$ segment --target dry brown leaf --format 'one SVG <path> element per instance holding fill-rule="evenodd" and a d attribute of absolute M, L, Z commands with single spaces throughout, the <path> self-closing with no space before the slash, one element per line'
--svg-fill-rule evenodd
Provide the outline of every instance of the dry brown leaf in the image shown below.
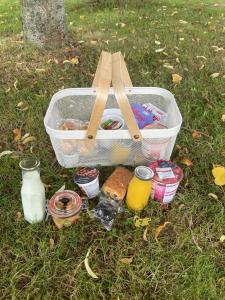
<path fill-rule="evenodd" d="M 193 131 L 192 135 L 193 139 L 200 139 L 202 135 L 199 131 Z"/>
<path fill-rule="evenodd" d="M 32 136 L 30 136 L 26 138 L 22 141 L 23 146 L 24 145 L 28 143 L 36 140 L 36 138 Z"/>
<path fill-rule="evenodd" d="M 14 141 L 17 142 L 21 139 L 21 130 L 17 128 L 15 128 L 14 130 L 13 128 Z"/>
<path fill-rule="evenodd" d="M 186 158 L 184 158 L 180 161 L 187 166 L 192 166 L 193 164 L 194 163 L 190 160 Z"/>
<path fill-rule="evenodd" d="M 162 230 L 169 224 L 170 224 L 172 223 L 167 221 L 165 222 L 163 223 L 165 224 L 160 225 L 156 228 L 155 235 L 156 236 L 154 236 L 156 241 L 158 241 L 158 238 Z"/>
<path fill-rule="evenodd" d="M 19 151 L 23 152 L 24 148 L 24 145 L 20 144 L 18 144 L 18 147 Z"/>
<path fill-rule="evenodd" d="M 176 144 L 176 148 L 179 150 L 183 149 L 182 148 L 179 144 Z"/>
<path fill-rule="evenodd" d="M 214 73 L 210 75 L 211 78 L 215 78 L 219 77 L 220 73 Z"/>
<path fill-rule="evenodd" d="M 218 200 L 218 199 L 217 195 L 213 194 L 214 193 L 209 193 L 208 196 L 216 200 Z"/>
<path fill-rule="evenodd" d="M 147 236 L 148 228 L 149 227 L 146 227 L 143 233 L 143 240 L 147 242 L 148 242 Z"/>
<path fill-rule="evenodd" d="M 174 84 L 179 84 L 181 82 L 182 78 L 183 77 L 178 74 L 172 74 L 172 80 Z"/>
<path fill-rule="evenodd" d="M 133 260 L 134 256 L 130 256 L 132 257 L 124 258 L 120 259 L 119 261 L 124 264 L 129 265 L 133 262 Z"/>
<path fill-rule="evenodd" d="M 225 122 L 225 114 L 223 114 L 221 118 L 222 122 Z"/>
<path fill-rule="evenodd" d="M 50 238 L 49 241 L 50 245 L 50 249 L 53 249 L 55 244 L 55 242 L 53 238 Z"/>
<path fill-rule="evenodd" d="M 22 216 L 22 213 L 18 211 L 16 214 L 16 219 L 17 221 L 21 220 Z"/>

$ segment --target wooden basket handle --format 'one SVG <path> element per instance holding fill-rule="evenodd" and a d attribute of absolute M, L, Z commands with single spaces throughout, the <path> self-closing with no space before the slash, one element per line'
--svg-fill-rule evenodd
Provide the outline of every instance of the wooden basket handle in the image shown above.
<path fill-rule="evenodd" d="M 93 82 L 92 87 L 96 87 L 97 91 L 97 93 L 95 101 L 90 120 L 89 125 L 87 131 L 87 139 L 91 139 L 90 140 L 95 138 L 102 118 L 103 112 L 107 102 L 108 94 L 112 79 L 112 57 L 111 53 L 106 52 L 102 50 L 101 55 L 98 64 Z"/>
<path fill-rule="evenodd" d="M 122 113 L 131 136 L 134 141 L 138 141 L 142 140 L 142 136 L 138 126 L 135 118 L 125 91 L 125 86 L 132 86 L 132 84 L 126 65 L 123 57 L 120 51 L 112 55 L 112 83 L 114 90 L 116 99 L 118 103 L 120 109 Z"/>

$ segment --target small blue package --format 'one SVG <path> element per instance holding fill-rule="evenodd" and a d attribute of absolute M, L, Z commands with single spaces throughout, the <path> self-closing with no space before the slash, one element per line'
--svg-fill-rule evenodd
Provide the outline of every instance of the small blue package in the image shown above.
<path fill-rule="evenodd" d="M 135 103 L 131 105 L 132 110 L 134 114 L 135 118 L 140 129 L 141 129 L 148 125 L 153 123 L 153 113 L 148 110 L 140 104 L 136 103 Z"/>

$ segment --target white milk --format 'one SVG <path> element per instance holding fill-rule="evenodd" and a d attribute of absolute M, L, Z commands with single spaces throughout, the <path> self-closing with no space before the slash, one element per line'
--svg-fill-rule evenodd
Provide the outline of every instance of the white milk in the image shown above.
<path fill-rule="evenodd" d="M 21 190 L 21 195 L 24 214 L 25 220 L 29 222 L 30 223 L 35 223 L 40 222 L 44 220 L 45 212 L 46 199 L 45 196 L 45 190 L 44 185 L 41 180 L 40 175 L 38 170 L 35 170 L 31 171 L 23 171 L 23 182 Z"/>

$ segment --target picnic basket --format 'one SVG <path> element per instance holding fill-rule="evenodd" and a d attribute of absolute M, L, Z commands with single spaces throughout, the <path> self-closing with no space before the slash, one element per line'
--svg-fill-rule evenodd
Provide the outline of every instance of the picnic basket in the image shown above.
<path fill-rule="evenodd" d="M 156 87 L 133 87 L 124 59 L 120 52 L 112 54 L 103 51 L 100 57 L 92 86 L 91 88 L 71 88 L 62 90 L 53 95 L 44 118 L 44 124 L 59 164 L 66 168 L 71 168 L 81 166 L 92 166 L 99 165 L 106 166 L 122 164 L 125 165 L 136 165 L 147 164 L 156 159 L 170 159 L 176 138 L 181 126 L 182 121 L 182 117 L 174 97 L 172 93 L 164 89 Z M 151 103 L 168 114 L 167 124 L 167 128 L 159 129 L 139 129 L 130 105 L 133 103 Z M 100 129 L 101 120 L 108 109 L 112 112 L 116 112 L 120 117 L 124 119 L 124 128 L 116 130 L 104 130 Z M 77 120 L 90 121 L 87 130 L 61 130 L 59 125 L 66 120 Z M 146 145 L 149 150 L 146 152 Z"/>

